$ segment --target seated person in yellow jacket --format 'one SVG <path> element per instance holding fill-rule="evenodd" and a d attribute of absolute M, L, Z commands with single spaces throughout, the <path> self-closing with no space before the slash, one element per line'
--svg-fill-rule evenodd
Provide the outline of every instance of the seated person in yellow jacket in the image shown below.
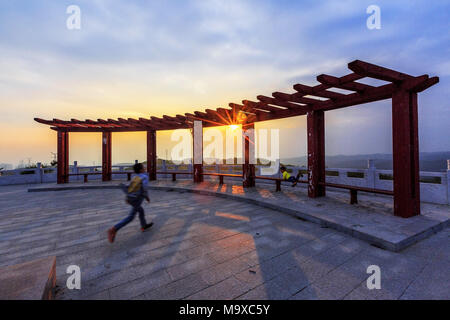
<path fill-rule="evenodd" d="M 282 179 L 289 182 L 293 182 L 292 187 L 295 187 L 297 184 L 299 180 L 299 178 L 303 176 L 299 169 L 297 176 L 295 177 L 292 176 L 287 172 L 286 167 L 283 166 L 279 168 L 282 174 Z"/>

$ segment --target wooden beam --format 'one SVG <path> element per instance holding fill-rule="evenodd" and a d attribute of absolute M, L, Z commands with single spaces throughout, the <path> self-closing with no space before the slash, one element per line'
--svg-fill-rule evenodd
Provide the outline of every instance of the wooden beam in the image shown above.
<path fill-rule="evenodd" d="M 331 87 L 348 90 L 355 91 L 359 93 L 363 93 L 370 89 L 376 88 L 375 87 L 368 85 L 352 81 L 350 82 L 342 82 L 341 79 L 333 76 L 322 74 L 318 76 L 317 77 L 317 81 L 318 81 Z"/>
<path fill-rule="evenodd" d="M 109 122 L 117 124 L 123 126 L 121 127 L 126 127 L 131 128 L 135 126 L 131 124 L 128 121 L 122 118 L 117 119 L 119 120 L 108 119 Z"/>
<path fill-rule="evenodd" d="M 439 82 L 439 77 L 432 77 L 412 88 L 411 87 L 411 91 L 418 93 L 423 91 L 436 84 Z"/>
<path fill-rule="evenodd" d="M 229 124 L 228 120 L 224 117 L 218 112 L 214 110 L 208 109 L 206 109 L 205 112 L 216 121 L 219 123 L 222 123 L 223 125 L 227 125 Z"/>
<path fill-rule="evenodd" d="M 380 101 L 386 99 L 391 98 L 394 90 L 394 84 L 390 83 L 379 87 L 375 87 L 374 89 L 368 90 L 362 94 L 358 93 L 355 93 L 347 95 L 344 98 L 333 101 L 326 101 L 320 104 L 314 105 L 313 110 L 320 110 L 327 111 L 347 107 L 367 103 L 375 101 Z"/>
<path fill-rule="evenodd" d="M 274 96 L 283 101 L 289 102 L 289 101 L 298 103 L 309 106 L 310 107 L 314 105 L 318 105 L 322 104 L 327 101 L 305 97 L 303 93 L 298 92 L 291 94 L 284 93 L 280 92 L 274 92 L 273 95 Z"/>
<path fill-rule="evenodd" d="M 288 108 L 281 106 L 271 106 L 266 103 L 262 102 L 256 102 L 248 100 L 243 100 L 242 102 L 244 106 L 246 105 L 252 108 L 253 109 L 258 109 L 265 110 L 271 112 L 276 112 L 284 110 L 287 110 Z"/>
<path fill-rule="evenodd" d="M 232 115 L 232 110 L 227 109 L 223 108 L 217 108 L 216 111 L 225 119 L 228 124 L 232 124 L 232 120 L 231 113 Z"/>
<path fill-rule="evenodd" d="M 349 63 L 348 68 L 357 74 L 364 76 L 386 81 L 391 82 L 396 82 L 406 80 L 411 78 L 413 76 L 406 74 L 397 71 L 369 63 L 360 60 L 356 60 Z"/>
<path fill-rule="evenodd" d="M 340 93 L 325 90 L 329 88 L 327 85 L 322 84 L 314 87 L 308 86 L 301 84 L 296 84 L 292 87 L 296 90 L 304 95 L 311 95 L 319 97 L 327 98 L 332 99 L 336 99 L 345 97 L 345 95 Z"/>
<path fill-rule="evenodd" d="M 130 123 L 132 125 L 142 127 L 146 127 L 150 129 L 155 130 L 159 127 L 158 126 L 154 124 L 150 121 L 149 122 L 143 121 L 140 119 L 138 119 L 128 118 L 128 123 Z"/>
<path fill-rule="evenodd" d="M 264 95 L 260 95 L 256 98 L 260 101 L 268 104 L 281 106 L 292 110 L 304 110 L 303 108 L 304 106 L 292 103 L 293 102 L 286 101 L 279 99 L 274 98 L 265 96 Z M 278 93 L 273 93 L 276 94 Z"/>

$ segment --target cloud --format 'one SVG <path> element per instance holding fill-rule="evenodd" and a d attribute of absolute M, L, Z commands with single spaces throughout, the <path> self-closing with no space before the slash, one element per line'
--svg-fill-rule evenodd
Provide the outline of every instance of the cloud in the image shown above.
<path fill-rule="evenodd" d="M 340 75 L 348 74 L 347 63 L 355 59 L 365 60 L 417 75 L 428 73 L 442 77 L 439 85 L 422 94 L 419 102 L 431 111 L 420 114 L 421 135 L 426 138 L 422 149 L 438 147 L 426 141 L 441 141 L 441 148 L 450 149 L 450 142 L 441 138 L 450 135 L 448 109 L 450 87 L 449 4 L 444 2 L 392 1 L 377 1 L 381 8 L 382 30 L 367 30 L 366 25 L 366 9 L 373 1 L 349 0 L 345 1 L 229 0 L 148 1 L 138 0 L 78 0 L 82 15 L 82 29 L 71 31 L 66 29 L 66 7 L 74 1 L 1 2 L 0 10 L 0 106 L 15 119 L 27 119 L 28 123 L 33 116 L 68 118 L 90 118 L 140 115 L 144 116 L 181 113 L 221 106 L 244 99 L 254 100 L 258 94 L 270 95 L 274 91 L 293 92 L 293 83 L 316 84 L 315 76 L 321 73 Z M 347 119 L 336 117 L 335 128 L 341 123 L 353 122 L 364 141 L 364 120 L 365 114 L 350 113 Z M 374 107 L 367 111 L 367 118 L 383 119 Z M 384 130 L 385 124 L 381 123 L 373 130 Z M 384 141 L 380 141 L 380 149 L 385 149 Z"/>

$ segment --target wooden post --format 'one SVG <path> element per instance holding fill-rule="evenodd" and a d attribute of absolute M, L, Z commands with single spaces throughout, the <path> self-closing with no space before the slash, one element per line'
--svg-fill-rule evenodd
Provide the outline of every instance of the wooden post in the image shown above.
<path fill-rule="evenodd" d="M 193 179 L 195 183 L 203 182 L 203 130 L 202 121 L 194 121 L 193 136 Z"/>
<path fill-rule="evenodd" d="M 355 189 L 350 189 L 350 204 L 356 204 L 358 203 L 357 196 L 357 190 Z"/>
<path fill-rule="evenodd" d="M 69 145 L 68 132 L 62 131 L 58 131 L 57 134 L 57 183 L 60 184 L 69 182 Z"/>
<path fill-rule="evenodd" d="M 244 155 L 243 153 L 244 158 L 243 169 L 243 187 L 254 187 L 255 185 L 255 153 L 254 124 L 245 126 L 242 131 L 243 137 Z"/>
<path fill-rule="evenodd" d="M 157 179 L 156 169 L 157 169 L 156 145 L 156 131 L 154 130 L 151 130 L 147 131 L 147 171 L 149 176 L 149 180 L 152 181 Z"/>
<path fill-rule="evenodd" d="M 279 180 L 274 181 L 276 182 L 276 192 L 280 192 L 281 190 L 281 181 Z"/>
<path fill-rule="evenodd" d="M 406 218 L 420 214 L 420 194 L 419 171 L 418 121 L 417 102 L 417 93 L 405 91 L 399 88 L 395 90 L 392 97 L 393 147 L 394 202 L 394 215 Z"/>
<path fill-rule="evenodd" d="M 111 144 L 111 132 L 102 132 L 102 181 L 109 181 L 111 180 L 112 172 L 112 164 L 111 151 L 112 153 Z"/>
<path fill-rule="evenodd" d="M 320 184 L 321 182 L 325 182 L 325 132 L 324 111 L 311 111 L 307 113 L 307 119 L 308 163 L 308 196 L 312 198 L 325 196 L 325 186 Z"/>

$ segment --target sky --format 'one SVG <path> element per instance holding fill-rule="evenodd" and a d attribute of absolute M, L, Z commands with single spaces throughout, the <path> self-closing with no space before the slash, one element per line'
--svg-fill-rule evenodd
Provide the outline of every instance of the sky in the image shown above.
<path fill-rule="evenodd" d="M 208 108 L 226 107 L 231 102 L 239 103 L 244 99 L 255 100 L 258 94 L 270 95 L 274 91 L 293 92 L 294 83 L 316 85 L 315 77 L 323 73 L 341 76 L 349 73 L 347 63 L 359 59 L 415 75 L 440 76 L 440 83 L 419 95 L 419 131 L 421 152 L 450 151 L 450 1 L 425 1 L 403 0 L 394 1 L 356 0 L 323 1 L 215 0 L 182 1 L 174 0 L 158 1 L 118 0 L 60 1 L 30 0 L 26 1 L 1 1 L 0 10 L 0 163 L 40 162 L 49 163 L 56 148 L 56 133 L 44 125 L 34 122 L 33 118 L 82 119 L 144 117 L 181 114 Z M 391 153 L 391 101 L 384 101 L 326 112 L 326 155 Z M 280 156 L 284 158 L 304 156 L 306 152 L 306 120 L 304 116 L 256 124 L 258 128 L 280 129 Z M 113 138 L 113 163 L 145 160 L 145 133 L 114 133 Z M 77 133 L 70 136 L 70 162 L 77 161 L 81 164 L 99 164 L 101 157 L 100 134 Z M 78 5 L 81 11 L 81 29 L 69 30 L 65 24 L 69 16 L 66 12 L 69 5 Z M 368 30 L 366 21 L 370 15 L 365 12 L 369 5 L 379 5 L 381 12 L 381 29 Z M 170 132 L 158 132 L 157 155 L 163 157 L 171 149 Z"/>

